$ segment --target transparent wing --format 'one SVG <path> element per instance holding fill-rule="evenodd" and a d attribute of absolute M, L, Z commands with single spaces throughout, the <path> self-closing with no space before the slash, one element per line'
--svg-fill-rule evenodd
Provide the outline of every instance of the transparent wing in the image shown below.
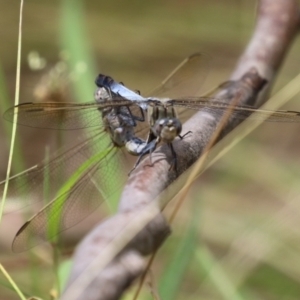
<path fill-rule="evenodd" d="M 196 96 L 204 82 L 209 70 L 210 58 L 207 54 L 201 53 L 196 53 L 186 58 L 164 79 L 160 85 L 147 94 L 149 96 L 175 98 L 180 98 L 188 95 L 191 96 Z"/>
<path fill-rule="evenodd" d="M 126 100 L 122 98 L 115 98 L 112 100 L 101 103 L 94 102 L 80 103 L 47 102 L 39 103 L 24 103 L 9 109 L 4 113 L 4 118 L 9 121 L 13 122 L 15 114 L 18 114 L 18 124 L 30 127 L 67 130 L 70 129 L 76 129 L 92 127 L 100 125 L 101 115 L 99 111 L 108 107 L 115 107 L 136 105 L 130 102 L 138 103 L 142 107 L 146 107 L 145 102 L 132 99 Z M 196 53 L 183 60 L 169 75 L 160 85 L 149 93 L 150 96 L 156 96 L 174 98 L 180 98 L 189 95 L 195 95 L 202 85 L 207 74 L 210 59 L 208 55 L 201 53 Z M 131 108 L 138 114 L 138 108 Z"/>
<path fill-rule="evenodd" d="M 90 176 L 92 176 L 97 169 L 96 165 L 88 170 L 90 174 L 86 173 L 79 182 L 75 184 L 71 190 L 59 195 L 51 202 L 29 220 L 20 228 L 15 237 L 13 243 L 13 252 L 21 252 L 35 246 L 41 242 L 48 240 L 49 241 L 53 240 L 53 238 L 63 231 L 73 226 L 89 215 L 101 204 L 102 200 L 101 193 L 98 200 L 91 191 L 91 186 L 89 185 L 91 180 Z M 86 206 L 84 208 L 82 203 L 85 202 Z"/>
<path fill-rule="evenodd" d="M 4 118 L 12 123 L 15 115 L 18 115 L 17 123 L 24 126 L 40 128 L 63 130 L 87 128 L 101 125 L 101 110 L 110 107 L 118 107 L 132 105 L 137 105 L 129 101 L 121 98 L 119 99 L 106 101 L 102 103 L 91 102 L 83 103 L 62 103 L 56 102 L 36 103 L 38 102 L 25 103 L 18 105 L 7 110 L 4 114 Z"/>
<path fill-rule="evenodd" d="M 192 98 L 178 99 L 170 100 L 171 104 L 177 107 L 190 108 L 188 109 L 199 110 L 212 111 L 218 114 L 223 114 L 227 109 L 232 109 L 230 116 L 234 118 L 240 119 L 244 119 L 248 118 L 254 120 L 263 120 L 267 117 L 266 121 L 279 122 L 300 122 L 300 112 L 294 111 L 274 111 L 270 110 L 258 109 L 254 107 L 245 105 L 240 105 L 232 106 L 217 100 L 216 98 L 209 98 L 203 97 L 201 98 Z"/>
<path fill-rule="evenodd" d="M 91 136 L 83 142 L 80 142 L 66 152 L 60 151 L 51 159 L 45 163 L 38 165 L 34 168 L 18 177 L 11 179 L 11 183 L 9 197 L 21 197 L 25 200 L 24 206 L 34 204 L 35 201 L 41 203 L 42 199 L 48 199 L 49 204 L 25 224 L 19 231 L 15 238 L 13 245 L 13 250 L 19 252 L 34 246 L 41 241 L 52 238 L 62 231 L 76 224 L 95 210 L 107 196 L 109 198 L 119 187 L 122 183 L 122 180 L 118 178 L 122 165 L 122 161 L 116 162 L 116 158 L 117 148 L 113 147 L 108 139 L 105 140 L 104 133 L 96 129 Z M 57 229 L 49 229 L 49 224 Z M 27 243 L 29 237 L 31 241 Z M 3 183 L 0 188 L 3 189 Z"/>

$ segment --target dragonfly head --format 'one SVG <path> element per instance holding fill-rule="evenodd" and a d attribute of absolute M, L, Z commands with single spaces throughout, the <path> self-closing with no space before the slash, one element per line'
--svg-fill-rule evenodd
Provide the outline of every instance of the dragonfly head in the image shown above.
<path fill-rule="evenodd" d="M 164 118 L 157 120 L 152 128 L 153 133 L 158 137 L 160 137 L 163 142 L 170 143 L 180 134 L 182 127 L 181 122 L 176 118 Z"/>
<path fill-rule="evenodd" d="M 100 103 L 104 101 L 112 99 L 112 96 L 109 90 L 103 87 L 99 87 L 101 88 L 97 88 L 94 93 L 94 98 L 97 103 Z"/>

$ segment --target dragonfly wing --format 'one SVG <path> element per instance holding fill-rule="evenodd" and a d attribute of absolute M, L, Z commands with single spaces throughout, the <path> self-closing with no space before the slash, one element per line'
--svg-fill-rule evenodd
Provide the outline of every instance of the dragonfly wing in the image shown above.
<path fill-rule="evenodd" d="M 255 121 L 279 122 L 300 122 L 300 112 L 294 111 L 275 111 L 259 109 L 246 107 L 237 107 L 233 109 L 232 116 L 233 117 L 237 119 L 247 119 Z"/>
<path fill-rule="evenodd" d="M 106 157 L 97 162 L 93 163 L 84 171 L 80 174 L 80 178 L 76 181 L 70 190 L 62 193 L 58 192 L 58 196 L 42 209 L 21 227 L 14 239 L 13 244 L 13 250 L 16 252 L 20 252 L 35 246 L 41 242 L 48 240 L 51 241 L 61 232 L 75 225 L 92 213 L 102 203 L 104 199 L 110 193 L 104 188 L 108 187 L 102 182 L 96 182 L 95 176 L 97 175 L 98 171 L 102 172 L 109 177 L 109 174 L 105 174 L 108 168 L 103 168 L 103 164 L 106 164 L 108 159 L 112 158 L 116 152 L 111 148 L 110 157 Z M 99 186 L 102 192 L 100 192 L 95 185 Z"/>
<path fill-rule="evenodd" d="M 258 109 L 254 107 L 245 105 L 241 105 L 231 106 L 230 104 L 222 102 L 216 98 L 206 97 L 198 98 L 181 99 L 171 100 L 175 106 L 183 108 L 187 108 L 196 110 L 200 110 L 212 112 L 216 114 L 222 115 L 226 110 L 231 110 L 230 117 L 238 119 L 245 119 L 247 118 L 254 121 L 256 120 L 258 121 L 260 120 L 274 122 L 300 122 L 300 112 L 294 111 L 274 111 L 270 110 Z"/>
<path fill-rule="evenodd" d="M 4 118 L 12 123 L 16 114 L 18 116 L 17 123 L 25 126 L 38 128 L 67 130 L 68 129 L 77 129 L 98 126 L 101 124 L 101 114 L 98 109 L 99 105 L 95 102 L 85 103 L 86 104 L 74 103 L 50 102 L 42 103 L 23 103 L 9 109 L 4 113 Z"/>
<path fill-rule="evenodd" d="M 44 203 L 52 203 L 51 199 L 57 199 L 53 202 L 58 204 L 48 204 L 45 212 L 41 212 L 20 230 L 13 247 L 15 251 L 20 251 L 25 250 L 27 246 L 25 237 L 31 236 L 36 234 L 42 236 L 42 240 L 48 236 L 48 231 L 41 234 L 47 226 L 47 223 L 54 224 L 55 214 L 60 214 L 63 219 L 59 220 L 58 232 L 62 231 L 72 226 L 89 214 L 94 211 L 96 203 L 99 205 L 104 198 L 112 196 L 118 189 L 125 177 L 118 179 L 122 174 L 122 161 L 116 161 L 118 150 L 114 147 L 108 137 L 106 140 L 105 133 L 98 130 L 97 129 L 89 137 L 72 148 L 65 152 L 61 151 L 57 152 L 54 157 L 18 177 L 16 176 L 10 180 L 9 199 L 21 197 L 23 208 L 37 204 L 41 205 L 42 199 L 44 199 Z M 0 191 L 4 186 L 4 182 L 0 186 Z M 53 217 L 49 212 L 54 212 Z M 77 214 L 72 211 L 78 210 Z"/>
<path fill-rule="evenodd" d="M 204 82 L 209 70 L 210 58 L 207 54 L 201 53 L 195 53 L 182 61 L 167 77 L 160 85 L 151 91 L 148 95 L 158 97 L 179 98 L 187 95 L 196 96 Z"/>
<path fill-rule="evenodd" d="M 53 191 L 57 191 L 63 182 L 66 181 L 82 162 L 87 159 L 88 154 L 89 156 L 97 147 L 99 152 L 109 148 L 111 143 L 109 139 L 105 139 L 105 133 L 98 130 L 88 138 L 84 135 L 84 139 L 78 139 L 77 144 L 73 144 L 69 149 L 63 148 L 54 153 L 50 158 L 33 167 L 19 175 L 18 174 L 10 178 L 9 198 L 17 198 L 22 197 L 23 207 L 34 204 L 34 199 L 39 199 L 36 201 L 40 201 L 45 198 L 50 199 L 54 197 Z M 2 191 L 4 187 L 4 182 L 0 182 L 0 191 Z M 95 146 L 95 142 L 101 139 L 101 144 Z"/>

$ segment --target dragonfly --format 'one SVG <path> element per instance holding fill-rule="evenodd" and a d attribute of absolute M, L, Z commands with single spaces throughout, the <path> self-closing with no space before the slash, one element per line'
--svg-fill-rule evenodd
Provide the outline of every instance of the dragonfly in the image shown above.
<path fill-rule="evenodd" d="M 97 89 L 95 93 L 95 102 L 82 104 L 74 103 L 26 103 L 10 109 L 5 115 L 6 119 L 12 120 L 14 113 L 18 114 L 18 123 L 23 125 L 43 128 L 60 129 L 74 129 L 92 127 L 96 127 L 95 134 L 66 152 L 56 156 L 46 164 L 39 165 L 31 174 L 38 177 L 49 169 L 49 176 L 54 177 L 58 174 L 59 166 L 67 161 L 78 164 L 78 157 L 80 153 L 91 162 L 87 167 L 82 169 L 75 183 L 70 187 L 68 191 L 60 190 L 50 202 L 20 228 L 13 242 L 13 250 L 18 252 L 28 248 L 27 239 L 33 236 L 37 237 L 41 240 L 49 240 L 62 231 L 76 224 L 96 209 L 101 203 L 100 199 L 87 201 L 85 212 L 78 212 L 82 199 L 92 199 L 90 189 L 94 186 L 90 184 L 96 175 L 102 192 L 109 193 L 106 188 L 108 178 L 114 176 L 119 170 L 111 168 L 108 163 L 117 152 L 116 149 L 124 146 L 129 153 L 139 156 L 136 165 L 146 153 L 154 151 L 159 142 L 167 143 L 170 147 L 176 161 L 176 154 L 173 148 L 172 143 L 176 137 L 183 138 L 187 133 L 181 134 L 182 125 L 177 113 L 177 109 L 203 110 L 224 113 L 228 108 L 232 109 L 231 117 L 242 119 L 250 118 L 255 111 L 255 119 L 268 117 L 268 121 L 289 122 L 300 122 L 300 112 L 292 111 L 272 111 L 257 109 L 253 106 L 237 105 L 233 107 L 217 98 L 211 97 L 185 97 L 186 93 L 197 94 L 198 89 L 206 75 L 207 63 L 202 54 L 194 54 L 183 61 L 152 93 L 152 97 L 144 97 L 130 90 L 110 77 L 100 74 L 96 79 Z M 137 136 L 140 130 L 134 130 L 138 122 L 148 131 L 148 137 L 146 141 Z M 109 134 L 111 145 L 99 146 L 103 137 L 102 133 Z M 54 221 L 59 223 L 55 231 L 50 233 L 47 229 Z M 145 122 L 144 112 L 148 117 L 148 126 Z M 133 148 L 127 147 L 127 143 L 132 141 Z M 91 148 L 94 155 L 89 158 Z M 104 126 L 99 124 L 102 118 Z M 76 173 L 77 169 L 71 169 Z M 34 242 L 31 246 L 38 242 Z"/>
<path fill-rule="evenodd" d="M 10 179 L 12 187 L 9 192 L 11 196 L 20 196 L 26 198 L 29 203 L 34 198 L 46 198 L 48 204 L 25 223 L 19 230 L 14 239 L 12 247 L 14 252 L 20 252 L 28 249 L 45 240 L 51 240 L 63 231 L 75 225 L 94 211 L 104 200 L 112 195 L 111 182 L 120 171 L 117 167 L 121 161 L 118 149 L 124 148 L 129 153 L 135 155 L 141 155 L 153 149 L 154 145 L 153 141 L 145 141 L 136 134 L 140 132 L 149 131 L 149 126 L 144 120 L 144 113 L 147 112 L 152 99 L 143 97 L 107 76 L 98 75 L 96 79 L 97 88 L 94 94 L 94 101 L 85 103 L 46 102 L 39 103 L 35 102 L 21 104 L 11 108 L 5 112 L 4 118 L 12 122 L 16 113 L 18 117 L 17 123 L 24 126 L 58 130 L 72 130 L 89 129 L 88 137 L 78 141 L 72 148 L 65 150 L 60 150 L 47 160 L 33 167 L 19 176 L 15 176 Z M 185 59 L 151 94 L 158 97 L 168 95 L 181 97 L 188 92 L 195 95 L 207 74 L 208 64 L 207 56 L 197 53 Z M 49 228 L 49 224 L 57 224 L 52 232 Z M 46 186 L 42 180 L 47 177 Z M 85 202 L 84 209 L 81 208 L 83 200 Z M 98 197 L 91 197 L 96 193 Z"/>
<path fill-rule="evenodd" d="M 152 166 L 151 158 L 151 154 L 160 142 L 166 143 L 170 148 L 173 159 L 170 169 L 177 171 L 177 156 L 174 148 L 172 144 L 175 138 L 178 137 L 182 140 L 184 137 L 192 132 L 189 131 L 181 135 L 182 125 L 176 109 L 181 108 L 195 110 L 201 110 L 205 109 L 208 112 L 214 112 L 214 114 L 222 115 L 227 110 L 231 110 L 231 117 L 237 119 L 243 120 L 247 118 L 254 120 L 263 120 L 273 122 L 300 122 L 300 112 L 296 111 L 277 111 L 258 109 L 253 106 L 247 105 L 235 105 L 233 106 L 229 103 L 224 102 L 217 98 L 211 97 L 186 97 L 174 99 L 170 98 L 163 98 L 134 96 L 132 91 L 116 82 L 110 77 L 106 79 L 105 75 L 100 74 L 96 81 L 97 85 L 113 90 L 115 94 L 121 96 L 126 102 L 122 104 L 126 106 L 137 105 L 147 112 L 148 117 L 149 131 L 146 144 L 133 154 L 139 156 L 132 170 L 136 168 L 145 154 L 150 153 L 150 163 Z M 229 87 L 229 85 L 238 83 L 233 81 L 221 84 L 215 91 L 219 88 Z M 241 86 L 247 81 L 247 77 L 243 77 L 238 81 Z M 263 85 L 257 91 L 253 91 L 255 95 L 262 88 L 266 81 L 263 81 Z M 195 58 L 192 54 L 188 59 L 198 58 L 196 53 Z M 170 74 L 175 75 L 176 69 Z M 163 82 L 161 89 L 165 86 Z M 118 102 L 118 97 L 114 99 Z"/>
<path fill-rule="evenodd" d="M 148 106 L 148 120 L 150 129 L 146 143 L 148 144 L 143 147 L 135 164 L 133 169 L 138 165 L 142 157 L 149 152 L 152 153 L 160 142 L 166 143 L 170 148 L 173 159 L 170 169 L 177 171 L 177 156 L 172 144 L 176 137 L 178 137 L 182 140 L 185 136 L 193 133 L 189 131 L 181 135 L 182 125 L 175 108 L 198 110 L 196 111 L 204 110 L 220 116 L 230 109 L 230 118 L 242 120 L 249 119 L 255 121 L 255 120 L 259 121 L 260 120 L 272 122 L 290 122 L 288 123 L 300 122 L 300 111 L 285 111 L 281 110 L 275 111 L 262 109 L 258 109 L 252 106 L 244 105 L 235 105 L 233 106 L 229 103 L 225 103 L 213 97 L 196 97 L 186 97 L 182 99 L 170 99 L 148 98 L 146 102 Z M 130 106 L 134 103 L 128 100 L 127 99 L 128 103 L 124 103 L 122 104 Z"/>

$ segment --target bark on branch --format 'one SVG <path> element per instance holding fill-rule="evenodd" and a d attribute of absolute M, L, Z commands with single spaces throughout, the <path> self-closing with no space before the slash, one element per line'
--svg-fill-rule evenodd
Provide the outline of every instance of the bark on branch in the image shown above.
<path fill-rule="evenodd" d="M 168 147 L 163 145 L 157 149 L 152 157 L 155 167 L 149 167 L 149 161 L 147 157 L 130 176 L 123 190 L 119 203 L 118 213 L 112 216 L 94 228 L 79 245 L 75 253 L 72 270 L 65 290 L 61 298 L 65 300 L 76 299 L 95 300 L 106 299 L 118 299 L 126 288 L 140 275 L 144 268 L 144 256 L 150 254 L 158 248 L 170 233 L 170 229 L 161 212 L 161 203 L 153 200 L 199 158 L 217 126 L 221 116 L 205 109 L 196 114 L 184 124 L 182 132 L 193 131 L 183 140 L 175 140 L 174 145 L 178 158 L 178 174 L 169 170 L 172 157 Z M 238 62 L 229 79 L 231 83 L 223 86 L 217 94 L 222 97 L 222 101 L 230 101 L 235 97 L 240 96 L 239 104 L 261 105 L 264 100 L 266 92 L 272 82 L 289 46 L 299 27 L 299 9 L 296 0 L 259 0 L 256 26 L 252 37 L 248 45 Z M 223 137 L 238 125 L 239 121 L 229 118 L 218 139 Z M 124 233 L 130 225 L 135 222 L 135 227 L 131 236 Z M 127 244 L 126 248 L 117 248 L 117 241 Z M 264 87 L 265 79 L 269 83 Z M 104 261 L 108 256 L 112 260 Z"/>

